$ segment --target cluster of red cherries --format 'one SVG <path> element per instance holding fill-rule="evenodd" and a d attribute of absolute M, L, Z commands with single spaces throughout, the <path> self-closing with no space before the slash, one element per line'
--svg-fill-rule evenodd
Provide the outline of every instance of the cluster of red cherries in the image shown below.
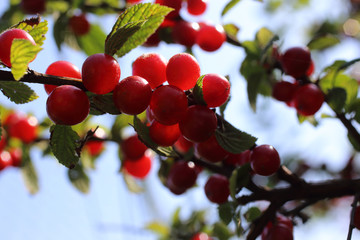
<path fill-rule="evenodd" d="M 290 76 L 293 78 L 288 81 L 283 80 L 278 82 L 274 85 L 272 94 L 274 98 L 285 103 L 289 106 L 295 108 L 300 115 L 307 116 L 314 115 L 321 107 L 325 100 L 325 96 L 319 87 L 314 83 L 307 80 L 309 76 L 311 76 L 314 70 L 314 64 L 312 60 L 310 52 L 307 48 L 299 47 L 293 47 L 288 49 L 282 54 L 277 53 L 277 57 L 285 74 Z"/>

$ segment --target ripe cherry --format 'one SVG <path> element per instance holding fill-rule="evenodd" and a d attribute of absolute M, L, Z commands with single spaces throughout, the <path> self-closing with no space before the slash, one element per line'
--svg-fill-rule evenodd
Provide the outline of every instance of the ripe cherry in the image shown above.
<path fill-rule="evenodd" d="M 287 218 L 283 217 L 277 216 L 275 221 L 273 222 L 269 222 L 262 232 L 261 239 L 264 240 L 293 240 L 293 224 L 291 220 Z"/>
<path fill-rule="evenodd" d="M 0 171 L 5 169 L 6 168 L 11 166 L 12 165 L 12 161 L 11 156 L 9 152 L 4 150 L 0 152 Z"/>
<path fill-rule="evenodd" d="M 167 125 L 173 125 L 179 122 L 184 116 L 186 112 L 188 104 L 186 95 L 182 90 L 175 86 L 169 85 L 165 85 L 158 88 L 153 92 L 150 103 L 150 109 L 155 119 L 162 124 Z"/>
<path fill-rule="evenodd" d="M 46 0 L 21 0 L 20 6 L 23 12 L 27 14 L 35 14 L 39 13 L 40 14 L 44 12 L 46 8 Z"/>
<path fill-rule="evenodd" d="M 221 47 L 226 40 L 226 34 L 224 28 L 219 24 L 213 25 L 209 23 L 201 23 L 200 25 L 200 29 L 197 36 L 196 42 L 200 48 L 206 51 L 211 52 L 215 51 Z"/>
<path fill-rule="evenodd" d="M 161 41 L 159 34 L 160 30 L 160 28 L 159 28 L 149 37 L 148 38 L 143 45 L 143 46 L 148 47 L 157 47 Z"/>
<path fill-rule="evenodd" d="M 273 174 L 279 169 L 280 165 L 280 159 L 279 155 L 277 151 L 273 146 L 264 144 L 265 145 L 260 145 L 255 147 L 252 151 L 250 157 L 251 167 L 255 173 L 264 176 L 269 176 Z"/>
<path fill-rule="evenodd" d="M 0 143 L 0 152 L 6 147 L 7 143 L 7 136 L 6 132 L 4 128 L 1 128 L 1 134 L 0 138 L 1 136 Z"/>
<path fill-rule="evenodd" d="M 132 115 L 136 115 L 141 113 L 146 110 L 150 103 L 152 92 L 151 88 L 148 82 L 144 78 L 137 76 L 129 76 L 119 82 L 113 91 L 113 100 L 116 107 L 122 112 L 126 114 Z"/>
<path fill-rule="evenodd" d="M 219 204 L 225 203 L 227 201 L 230 194 L 229 184 L 229 180 L 224 176 L 219 174 L 213 174 L 213 175 L 209 177 L 206 183 L 204 188 L 206 196 L 211 202 Z"/>
<path fill-rule="evenodd" d="M 197 233 L 194 235 L 193 236 L 191 239 L 192 240 L 212 240 L 212 238 L 208 236 L 209 235 L 203 232 L 198 232 L 200 233 Z"/>
<path fill-rule="evenodd" d="M 193 162 L 189 162 L 184 160 L 179 160 L 174 163 L 171 167 L 167 178 L 167 183 L 168 187 L 179 190 L 184 192 L 195 184 L 197 177 L 197 172 L 195 168 L 195 164 Z"/>
<path fill-rule="evenodd" d="M 8 125 L 7 132 L 9 136 L 10 137 L 19 139 L 25 143 L 27 144 L 33 142 L 37 137 L 38 126 L 38 122 L 36 118 L 33 116 L 27 117 L 29 116 L 19 117 L 16 121 L 15 120 L 12 124 Z"/>
<path fill-rule="evenodd" d="M 182 0 L 156 0 L 155 3 L 166 6 L 173 8 L 174 10 L 167 15 L 166 18 L 174 19 L 175 18 L 179 17 L 179 12 L 182 6 Z"/>
<path fill-rule="evenodd" d="M 189 141 L 186 139 L 184 137 L 181 133 L 180 136 L 176 142 L 174 144 L 175 149 L 181 153 L 187 153 L 193 146 L 194 145 L 193 142 Z"/>
<path fill-rule="evenodd" d="M 127 3 L 132 4 L 136 4 L 141 2 L 143 0 L 126 0 Z"/>
<path fill-rule="evenodd" d="M 11 162 L 12 166 L 16 167 L 20 167 L 22 162 L 22 149 L 18 147 L 14 147 L 14 148 L 9 149 L 9 151 L 11 158 Z"/>
<path fill-rule="evenodd" d="M 24 39 L 30 41 L 33 45 L 37 45 L 36 44 L 34 40 L 30 34 L 23 30 L 14 28 L 15 29 L 9 29 L 5 31 L 0 34 L 0 61 L 8 67 L 11 67 L 11 63 L 10 56 L 11 46 L 14 39 Z"/>
<path fill-rule="evenodd" d="M 311 56 L 310 52 L 307 48 L 299 47 L 293 47 L 288 49 L 287 49 L 281 57 L 281 64 L 285 73 L 294 77 L 294 78 L 298 78 L 304 76 L 309 68 L 311 64 Z"/>
<path fill-rule="evenodd" d="M 132 67 L 132 74 L 144 78 L 150 85 L 152 89 L 154 89 L 159 86 L 166 81 L 166 70 L 167 60 L 161 55 L 157 53 L 147 53 L 140 56 L 133 62 Z"/>
<path fill-rule="evenodd" d="M 163 147 L 171 146 L 175 143 L 180 136 L 180 132 L 178 124 L 170 125 L 164 125 L 155 120 L 151 123 L 149 130 L 149 133 L 150 137 L 154 142 L 160 146 L 165 146 Z"/>
<path fill-rule="evenodd" d="M 187 90 L 192 88 L 196 85 L 197 80 L 200 76 L 200 67 L 196 59 L 191 55 L 187 53 L 180 53 L 176 54 L 170 58 L 166 68 L 166 74 L 167 80 L 170 85 L 174 85 L 182 90 Z"/>
<path fill-rule="evenodd" d="M 46 70 L 45 74 L 56 76 L 74 78 L 81 79 L 81 75 L 80 70 L 78 67 L 71 63 L 67 61 L 56 61 L 49 65 L 47 69 Z M 47 94 L 50 94 L 57 86 L 55 85 L 45 84 L 44 87 Z"/>
<path fill-rule="evenodd" d="M 86 93 L 82 90 L 74 86 L 68 85 L 59 86 L 52 91 L 48 97 L 46 104 L 46 108 L 48 116 L 54 123 L 64 125 L 74 125 L 79 123 L 83 121 L 88 116 L 90 108 L 90 103 Z"/>
<path fill-rule="evenodd" d="M 226 102 L 229 97 L 230 93 L 230 82 L 224 77 L 218 74 L 213 74 L 209 73 L 211 74 L 205 74 L 203 77 L 203 88 L 202 86 L 203 96 L 204 100 L 209 108 L 217 107 L 222 105 Z"/>
<path fill-rule="evenodd" d="M 146 145 L 142 142 L 139 139 L 137 134 L 136 134 L 124 139 L 121 143 L 121 149 L 126 158 L 133 159 L 137 159 L 142 157 L 147 149 L 148 149 Z"/>
<path fill-rule="evenodd" d="M 298 113 L 304 116 L 309 116 L 315 114 L 321 107 L 325 99 L 324 96 L 323 92 L 321 91 L 319 87 L 312 83 L 301 86 L 301 87 L 298 88 L 294 94 L 294 99 L 293 97 L 294 105 Z"/>
<path fill-rule="evenodd" d="M 85 35 L 90 31 L 91 25 L 87 19 L 86 15 L 85 14 L 81 14 L 79 15 L 75 15 L 69 18 L 69 26 L 73 33 L 77 36 L 81 36 Z"/>
<path fill-rule="evenodd" d="M 217 119 L 215 113 L 211 110 L 205 106 L 199 105 L 193 105 L 188 108 L 184 117 L 179 123 L 180 130 L 183 136 L 190 141 L 195 142 L 201 142 L 206 140 L 210 138 L 214 133 L 216 129 L 217 125 Z"/>
<path fill-rule="evenodd" d="M 142 179 L 146 177 L 150 171 L 151 170 L 152 162 L 151 157 L 146 154 L 143 155 L 143 156 L 137 159 L 130 159 L 126 158 L 123 163 L 124 165 L 124 169 L 131 175 L 137 178 Z"/>
<path fill-rule="evenodd" d="M 245 150 L 245 151 L 238 154 L 234 154 L 230 153 L 229 155 L 224 161 L 226 164 L 234 166 L 241 166 L 249 162 L 250 162 L 250 157 L 251 151 L 249 150 Z"/>
<path fill-rule="evenodd" d="M 289 102 L 293 99 L 295 92 L 299 86 L 297 82 L 293 83 L 286 81 L 278 81 L 280 82 L 276 82 L 272 90 L 272 96 L 279 101 L 285 102 Z"/>
<path fill-rule="evenodd" d="M 207 5 L 207 0 L 187 0 L 187 10 L 190 14 L 195 15 L 200 15 L 204 13 L 206 9 Z"/>
<path fill-rule="evenodd" d="M 85 61 L 82 66 L 82 78 L 84 86 L 90 91 L 96 94 L 105 94 L 111 92 L 115 88 L 119 81 L 121 73 L 120 67 L 116 59 L 109 55 L 100 53 L 89 56 Z"/>
<path fill-rule="evenodd" d="M 94 139 L 90 139 L 85 143 L 84 148 L 90 155 L 91 156 L 97 156 L 100 154 L 101 154 L 105 147 L 104 146 L 104 141 Z M 99 128 L 95 131 L 93 137 L 100 139 L 104 139 L 106 134 L 104 130 L 105 129 Z"/>
<path fill-rule="evenodd" d="M 197 34 L 200 28 L 199 24 L 195 22 L 189 22 L 181 20 L 182 21 L 177 21 L 172 29 L 172 35 L 171 35 L 174 42 L 183 45 L 187 47 L 191 47 L 195 44 L 196 40 Z"/>
<path fill-rule="evenodd" d="M 219 144 L 215 136 L 215 134 L 213 134 L 210 138 L 202 142 L 198 143 L 195 144 L 195 154 L 200 158 L 210 162 L 220 162 L 227 158 L 227 156 L 230 154 L 222 148 Z"/>

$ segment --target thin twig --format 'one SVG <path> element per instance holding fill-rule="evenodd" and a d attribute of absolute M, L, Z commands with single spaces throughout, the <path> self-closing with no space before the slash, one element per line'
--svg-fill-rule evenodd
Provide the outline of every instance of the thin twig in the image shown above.
<path fill-rule="evenodd" d="M 351 213 L 349 227 L 347 238 L 347 240 L 351 240 L 352 238 L 352 234 L 354 227 L 355 229 L 354 220 L 355 216 L 355 212 L 357 205 L 358 202 L 360 198 L 360 193 L 357 193 L 354 197 L 353 203 L 351 204 L 352 208 Z"/>

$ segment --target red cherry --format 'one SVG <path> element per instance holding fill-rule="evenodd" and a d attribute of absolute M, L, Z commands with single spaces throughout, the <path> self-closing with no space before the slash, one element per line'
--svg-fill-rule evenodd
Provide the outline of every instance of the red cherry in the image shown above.
<path fill-rule="evenodd" d="M 94 139 L 90 139 L 85 143 L 84 148 L 90 155 L 91 156 L 98 156 L 104 149 L 104 141 Z M 101 139 L 104 139 L 106 135 L 105 131 L 101 128 L 97 128 L 97 129 L 94 134 L 93 137 Z"/>
<path fill-rule="evenodd" d="M 197 233 L 190 239 L 193 240 L 212 240 L 212 238 L 208 236 L 209 235 L 203 232 L 199 232 L 201 233 Z"/>
<path fill-rule="evenodd" d="M 170 125 L 164 125 L 154 120 L 151 124 L 149 129 L 149 133 L 151 138 L 154 142 L 160 146 L 165 146 L 163 147 L 171 146 L 175 143 L 180 136 L 180 132 L 178 124 Z"/>
<path fill-rule="evenodd" d="M 157 47 L 161 41 L 159 35 L 160 28 L 159 28 L 149 37 L 148 38 L 143 45 L 143 46 L 148 47 Z"/>
<path fill-rule="evenodd" d="M 139 139 L 137 134 L 136 134 L 124 139 L 121 143 L 121 149 L 126 158 L 133 159 L 137 159 L 142 157 L 147 149 L 148 149 L 146 145 L 142 142 Z"/>
<path fill-rule="evenodd" d="M 182 6 L 182 0 L 156 0 L 155 3 L 166 6 L 173 8 L 174 10 L 167 15 L 166 18 L 173 19 L 179 17 L 179 12 Z"/>
<path fill-rule="evenodd" d="M 71 16 L 69 20 L 69 24 L 70 28 L 74 34 L 74 35 L 78 36 L 82 36 L 87 34 L 90 31 L 91 25 L 87 19 L 86 15 L 84 14 L 80 14 L 82 15 L 77 15 Z"/>
<path fill-rule="evenodd" d="M 10 54 L 11 48 L 12 43 L 14 39 L 22 39 L 29 40 L 33 45 L 37 45 L 36 44 L 34 40 L 30 34 L 23 30 L 14 28 L 15 29 L 9 29 L 5 31 L 0 34 L 0 59 L 2 63 L 11 68 Z"/>
<path fill-rule="evenodd" d="M 20 6 L 24 13 L 29 14 L 35 14 L 39 13 L 40 14 L 44 12 L 46 8 L 46 0 L 21 0 Z"/>
<path fill-rule="evenodd" d="M 306 72 L 307 77 L 308 76 L 310 76 L 314 73 L 315 67 L 314 62 L 312 59 L 309 67 Z"/>
<path fill-rule="evenodd" d="M 153 92 L 150 103 L 150 109 L 155 119 L 162 124 L 167 125 L 173 125 L 177 123 L 182 119 L 186 112 L 188 104 L 186 95 L 183 91 L 175 86 L 169 85 L 165 85 L 158 88 Z"/>
<path fill-rule="evenodd" d="M 21 119 L 26 117 L 26 115 L 24 113 L 15 111 L 10 111 L 5 118 L 3 122 L 3 126 L 8 130 L 10 126 L 14 124 L 17 121 Z"/>
<path fill-rule="evenodd" d="M 174 163 L 171 167 L 169 171 L 167 182 L 168 185 L 173 186 L 177 189 L 185 189 L 185 190 L 191 187 L 195 184 L 197 178 L 197 174 L 194 163 L 183 160 L 179 160 Z"/>
<path fill-rule="evenodd" d="M 45 73 L 46 74 L 56 76 L 73 78 L 82 79 L 81 75 L 80 70 L 78 67 L 71 63 L 67 61 L 56 61 L 49 65 Z M 50 94 L 57 86 L 55 85 L 45 84 L 44 87 L 47 94 Z"/>
<path fill-rule="evenodd" d="M 188 108 L 184 117 L 179 123 L 180 130 L 183 136 L 190 141 L 195 142 L 201 142 L 206 140 L 210 138 L 214 133 L 216 129 L 217 125 L 217 119 L 215 113 L 211 110 L 205 106 L 199 105 L 193 105 Z"/>
<path fill-rule="evenodd" d="M 8 133 L 9 137 L 15 138 L 19 139 L 25 143 L 28 144 L 34 141 L 37 137 L 38 123 L 37 119 L 33 116 L 29 117 L 25 116 L 21 118 L 20 118 L 16 121 L 13 122 L 8 128 Z"/>
<path fill-rule="evenodd" d="M 204 13 L 206 9 L 207 5 L 207 0 L 187 0 L 187 9 L 190 14 L 195 15 L 200 15 Z"/>
<path fill-rule="evenodd" d="M 264 144 L 266 145 L 260 145 L 254 148 L 251 153 L 250 157 L 251 167 L 255 173 L 264 176 L 269 176 L 273 174 L 279 169 L 280 165 L 280 159 L 279 155 L 277 151 L 273 146 Z"/>
<path fill-rule="evenodd" d="M 298 113 L 304 116 L 309 116 L 315 114 L 321 107 L 325 99 L 323 94 L 319 87 L 312 83 L 299 87 L 298 89 L 297 89 L 294 95 L 293 101 Z"/>
<path fill-rule="evenodd" d="M 211 52 L 215 51 L 221 47 L 226 40 L 226 34 L 224 28 L 219 24 L 214 25 L 207 23 L 201 23 L 200 25 L 200 29 L 197 36 L 196 42 L 200 48 L 206 51 Z"/>
<path fill-rule="evenodd" d="M 176 142 L 174 144 L 175 149 L 181 153 L 187 153 L 190 149 L 194 145 L 193 142 L 188 141 L 181 133 L 180 136 Z"/>
<path fill-rule="evenodd" d="M 298 78 L 304 76 L 309 68 L 311 64 L 311 56 L 310 52 L 307 48 L 297 47 L 294 47 L 287 49 L 283 55 L 281 57 L 281 64 L 285 73 L 294 77 L 294 78 Z"/>
<path fill-rule="evenodd" d="M 7 135 L 5 129 L 1 128 L 1 132 L 0 147 L 0 152 L 6 147 L 7 143 Z"/>
<path fill-rule="evenodd" d="M 127 3 L 132 4 L 136 4 L 141 2 L 143 0 L 126 0 Z"/>
<path fill-rule="evenodd" d="M 18 147 L 14 148 L 11 148 L 9 151 L 11 158 L 11 162 L 12 166 L 17 167 L 21 166 L 22 158 L 22 149 Z"/>
<path fill-rule="evenodd" d="M 141 158 L 137 159 L 128 159 L 126 158 L 123 163 L 124 164 L 124 168 L 126 171 L 127 172 L 134 177 L 141 179 L 145 178 L 147 176 L 151 169 L 152 161 L 150 157 L 148 155 L 144 154 Z"/>
<path fill-rule="evenodd" d="M 197 80 L 200 76 L 200 67 L 196 59 L 191 55 L 187 53 L 180 53 L 176 54 L 170 58 L 166 68 L 166 74 L 167 80 L 170 85 L 174 85 L 182 90 L 187 90 L 192 88 L 196 85 Z"/>
<path fill-rule="evenodd" d="M 115 88 L 119 81 L 121 74 L 120 67 L 116 59 L 111 56 L 106 54 L 99 53 L 90 56 L 85 60 L 82 66 L 82 78 L 84 86 L 90 91 L 96 94 L 105 94 L 111 92 Z"/>
<path fill-rule="evenodd" d="M 8 167 L 12 165 L 12 161 L 10 153 L 7 151 L 1 151 L 0 154 L 0 171 L 3 170 Z"/>
<path fill-rule="evenodd" d="M 205 74 L 203 77 L 203 97 L 209 108 L 217 107 L 222 105 L 226 102 L 229 97 L 230 93 L 230 82 L 224 77 L 218 74 Z"/>
<path fill-rule="evenodd" d="M 216 139 L 215 135 L 213 134 L 210 138 L 202 142 L 198 143 L 195 144 L 195 154 L 200 158 L 210 162 L 220 162 L 227 158 L 227 156 L 230 154 L 227 152 L 221 147 Z"/>
<path fill-rule="evenodd" d="M 183 45 L 187 47 L 191 47 L 195 44 L 196 40 L 197 34 L 200 28 L 199 24 L 194 22 L 189 22 L 181 20 L 182 21 L 177 21 L 173 28 L 172 29 L 172 35 L 171 35 L 174 42 Z"/>
<path fill-rule="evenodd" d="M 129 76 L 119 82 L 113 91 L 113 100 L 116 107 L 122 112 L 126 114 L 132 115 L 136 115 L 141 113 L 146 110 L 150 103 L 152 92 L 151 88 L 149 84 L 144 78 L 137 76 Z"/>
<path fill-rule="evenodd" d="M 46 110 L 49 117 L 54 123 L 64 125 L 74 125 L 79 123 L 83 121 L 88 116 L 90 108 L 90 103 L 88 98 L 85 92 L 78 88 L 74 86 L 68 85 L 59 86 L 52 91 L 48 97 L 46 104 Z"/>
<path fill-rule="evenodd" d="M 285 102 L 289 102 L 292 101 L 293 98 L 295 93 L 299 86 L 297 82 L 293 83 L 286 81 L 278 81 L 280 82 L 276 82 L 272 90 L 272 96 L 279 101 Z"/>
<path fill-rule="evenodd" d="M 229 180 L 224 176 L 219 174 L 213 174 L 213 175 L 209 177 L 206 183 L 204 188 L 206 196 L 211 202 L 219 204 L 225 203 L 227 201 L 230 194 L 229 184 Z"/>
<path fill-rule="evenodd" d="M 293 240 L 293 224 L 291 220 L 287 218 L 283 217 L 277 216 L 275 222 L 269 222 L 262 232 L 261 239 L 264 240 Z"/>
<path fill-rule="evenodd" d="M 249 162 L 250 162 L 250 157 L 251 151 L 249 150 L 245 150 L 245 151 L 238 154 L 234 154 L 230 153 L 229 155 L 224 161 L 226 164 L 234 166 L 241 166 Z"/>
<path fill-rule="evenodd" d="M 140 56 L 133 62 L 132 67 L 132 74 L 138 76 L 142 77 L 148 81 L 152 89 L 154 89 L 159 86 L 166 81 L 166 70 L 167 60 L 161 55 L 157 53 L 147 53 Z"/>

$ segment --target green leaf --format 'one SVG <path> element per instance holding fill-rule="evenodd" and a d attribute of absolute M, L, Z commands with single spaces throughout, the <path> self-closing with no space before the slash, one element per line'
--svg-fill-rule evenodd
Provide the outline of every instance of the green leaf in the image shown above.
<path fill-rule="evenodd" d="M 230 239 L 233 235 L 224 223 L 220 222 L 216 222 L 213 227 L 213 230 L 212 235 L 216 236 L 219 240 L 226 240 Z"/>
<path fill-rule="evenodd" d="M 38 178 L 36 170 L 33 165 L 31 159 L 30 160 L 29 150 L 27 147 L 23 147 L 22 152 L 22 164 L 20 168 L 22 177 L 26 187 L 30 194 L 35 194 L 39 191 L 39 187 Z"/>
<path fill-rule="evenodd" d="M 232 198 L 236 201 L 236 195 L 241 189 L 247 185 L 250 177 L 251 167 L 250 169 L 250 164 L 245 164 L 238 168 L 234 169 L 231 176 L 229 180 L 230 184 L 230 194 Z"/>
<path fill-rule="evenodd" d="M 69 179 L 73 186 L 81 192 L 84 193 L 88 193 L 90 188 L 90 182 L 89 178 L 83 168 L 80 164 L 77 164 L 74 168 L 70 169 L 68 169 L 68 175 Z"/>
<path fill-rule="evenodd" d="M 173 157 L 177 156 L 176 152 L 174 151 L 172 147 L 161 147 L 157 145 L 157 144 L 153 142 L 149 134 L 149 127 L 146 126 L 146 124 L 142 123 L 140 119 L 136 116 L 134 116 L 134 120 L 133 127 L 144 144 L 160 155 L 163 156 L 169 157 Z"/>
<path fill-rule="evenodd" d="M 307 45 L 307 47 L 311 50 L 322 50 L 333 46 L 339 43 L 341 43 L 340 42 L 339 38 L 335 35 L 329 34 L 323 36 L 317 37 L 311 40 Z"/>
<path fill-rule="evenodd" d="M 98 53 L 103 53 L 104 51 L 104 44 L 106 37 L 106 35 L 103 30 L 101 26 L 95 24 L 91 24 L 91 26 L 90 30 L 87 34 L 80 36 L 76 36 L 76 40 L 80 48 L 89 56 Z"/>
<path fill-rule="evenodd" d="M 163 21 L 165 17 L 172 9 L 168 7 L 156 4 L 146 3 L 142 3 L 133 6 L 125 10 L 118 18 L 111 31 L 107 37 L 107 40 L 111 38 L 118 30 L 124 26 L 129 23 L 135 23 L 140 21 L 144 21 L 142 27 L 131 36 L 127 40 L 124 44 L 122 44 L 121 48 L 117 50 L 116 55 L 119 57 L 123 56 L 130 51 L 140 45 L 144 43 L 149 36 L 153 34 Z"/>
<path fill-rule="evenodd" d="M 349 141 L 357 152 L 360 152 L 360 143 L 358 142 L 357 141 L 355 138 L 348 133 L 347 136 L 349 140 Z"/>
<path fill-rule="evenodd" d="M 336 112 L 341 112 L 345 105 L 346 101 L 346 91 L 345 89 L 336 87 L 337 88 L 334 88 L 330 89 L 327 95 L 327 102 L 330 107 Z"/>
<path fill-rule="evenodd" d="M 55 20 L 53 30 L 53 36 L 58 50 L 61 50 L 61 46 L 62 44 L 65 40 L 66 35 L 68 32 L 68 23 L 69 19 L 66 13 L 61 13 L 58 18 Z"/>
<path fill-rule="evenodd" d="M 224 25 L 223 26 L 223 27 L 225 31 L 227 36 L 228 36 L 232 39 L 236 40 L 236 41 L 238 40 L 237 36 L 239 32 L 239 27 L 238 27 L 234 24 L 226 24 Z"/>
<path fill-rule="evenodd" d="M 231 9 L 237 4 L 241 1 L 239 0 L 231 0 L 231 1 L 227 3 L 221 13 L 221 16 L 223 16 Z"/>
<path fill-rule="evenodd" d="M 199 77 L 196 84 L 193 89 L 193 94 L 196 102 L 202 105 L 207 105 L 203 97 L 203 79 L 205 75 L 203 75 Z"/>
<path fill-rule="evenodd" d="M 218 213 L 221 220 L 227 225 L 232 221 L 234 213 L 234 209 L 233 202 L 227 202 L 218 206 Z"/>
<path fill-rule="evenodd" d="M 19 80 L 24 76 L 27 71 L 29 63 L 33 60 L 34 60 L 36 56 L 42 49 L 41 47 L 37 45 L 33 45 L 30 41 L 23 39 L 14 39 L 11 46 L 11 52 L 10 59 L 12 67 L 11 66 L 11 71 L 13 75 L 15 80 Z"/>
<path fill-rule="evenodd" d="M 222 129 L 216 129 L 215 134 L 217 140 L 220 146 L 227 151 L 235 154 L 240 153 L 246 150 L 251 148 L 255 143 L 257 139 L 258 138 L 254 137 L 247 133 L 239 130 L 233 126 L 228 122 L 225 120 L 223 120 L 223 125 Z"/>
<path fill-rule="evenodd" d="M 126 43 L 128 39 L 136 33 L 141 27 L 144 23 L 146 21 L 139 21 L 135 22 L 131 22 L 126 24 L 120 28 L 106 40 L 105 45 L 105 53 L 112 56 Z"/>
<path fill-rule="evenodd" d="M 96 113 L 93 115 L 100 115 L 106 113 L 112 114 L 115 115 L 121 114 L 121 113 L 115 105 L 113 100 L 113 96 L 112 93 L 107 94 L 103 95 L 98 95 L 89 93 L 90 106 L 90 110 L 91 114 Z"/>
<path fill-rule="evenodd" d="M 268 29 L 264 27 L 263 26 L 256 34 L 256 41 L 261 49 L 264 49 L 268 44 L 274 37 L 275 36 L 273 32 Z"/>
<path fill-rule="evenodd" d="M 45 19 L 43 22 L 40 22 L 40 17 L 35 18 L 27 19 L 21 22 L 17 25 L 16 24 L 16 28 L 25 30 L 26 31 L 32 36 L 36 44 L 36 45 L 41 46 L 43 45 L 45 38 L 46 40 L 45 34 L 47 33 L 48 29 L 48 23 Z"/>
<path fill-rule="evenodd" d="M 127 173 L 125 172 L 127 171 L 123 171 L 122 176 L 123 174 L 124 180 L 125 182 L 128 190 L 133 193 L 139 193 L 144 192 L 144 188 L 139 185 L 136 180 L 133 176 Z"/>
<path fill-rule="evenodd" d="M 27 85 L 21 82 L 7 82 L 3 81 L 5 82 L 0 82 L 0 88 L 2 92 L 5 96 L 9 98 L 9 100 L 17 104 L 22 104 L 30 102 L 38 98 L 38 95 Z"/>
<path fill-rule="evenodd" d="M 168 226 L 158 222 L 151 222 L 145 226 L 145 229 L 149 230 L 161 236 L 168 236 L 170 232 L 170 230 Z"/>
<path fill-rule="evenodd" d="M 78 142 L 80 138 L 76 132 L 72 130 L 71 126 L 59 125 L 53 125 L 50 129 L 50 143 L 51 149 L 54 155 L 58 160 L 62 164 L 69 168 L 74 168 L 79 160 L 79 155 L 77 152 Z"/>
<path fill-rule="evenodd" d="M 261 211 L 258 207 L 252 207 L 248 209 L 244 215 L 245 218 L 249 223 L 252 222 L 260 216 L 262 212 Z"/>

